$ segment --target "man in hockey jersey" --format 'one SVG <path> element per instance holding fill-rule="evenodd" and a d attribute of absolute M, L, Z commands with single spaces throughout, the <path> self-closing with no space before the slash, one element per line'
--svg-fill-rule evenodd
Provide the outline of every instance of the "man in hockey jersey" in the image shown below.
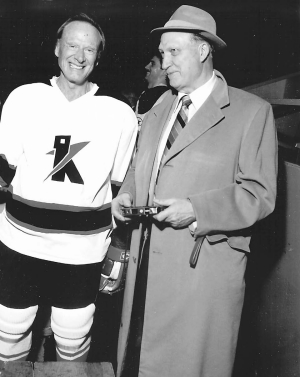
<path fill-rule="evenodd" d="M 48 85 L 37 83 L 21 86 L 11 93 L 3 108 L 0 130 L 0 168 L 1 184 L 10 194 L 0 220 L 0 360 L 25 360 L 31 348 L 31 326 L 35 318 L 41 298 L 52 306 L 51 325 L 54 333 L 58 360 L 85 361 L 90 345 L 90 329 L 93 321 L 94 305 L 99 285 L 101 263 L 109 246 L 112 221 L 110 205 L 112 198 L 111 184 L 122 181 L 130 161 L 135 142 L 137 127 L 135 114 L 126 104 L 110 97 L 96 96 L 98 87 L 87 79 L 97 64 L 105 43 L 104 35 L 99 25 L 83 13 L 67 20 L 58 30 L 55 51 L 61 72 L 59 77 L 53 77 Z"/>

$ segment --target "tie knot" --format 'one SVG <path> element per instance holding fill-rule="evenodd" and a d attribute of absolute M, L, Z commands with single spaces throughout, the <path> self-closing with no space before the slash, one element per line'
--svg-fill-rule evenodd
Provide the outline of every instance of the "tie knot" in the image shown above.
<path fill-rule="evenodd" d="M 192 102 L 189 96 L 190 95 L 184 95 L 182 98 L 182 106 L 184 106 L 188 108 L 189 106 Z"/>

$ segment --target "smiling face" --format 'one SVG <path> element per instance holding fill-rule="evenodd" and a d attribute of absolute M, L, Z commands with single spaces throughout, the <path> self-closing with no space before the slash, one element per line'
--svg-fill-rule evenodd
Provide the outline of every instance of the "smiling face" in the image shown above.
<path fill-rule="evenodd" d="M 162 68 L 166 70 L 171 86 L 177 90 L 188 94 L 192 92 L 203 84 L 207 79 L 206 75 L 207 59 L 206 61 L 209 51 L 206 42 L 197 42 L 193 40 L 190 33 L 182 32 L 165 32 L 161 37 L 161 41 L 159 46 L 159 50 L 162 56 Z"/>
<path fill-rule="evenodd" d="M 146 71 L 147 71 L 145 79 L 148 81 L 148 88 L 152 88 L 160 84 L 166 84 L 166 75 L 165 71 L 161 68 L 161 62 L 160 60 L 157 56 L 153 56 L 151 60 L 145 67 Z"/>
<path fill-rule="evenodd" d="M 79 21 L 74 21 L 66 25 L 61 38 L 57 43 L 55 50 L 55 54 L 58 58 L 58 62 L 61 72 L 61 78 L 69 84 L 81 86 L 87 82 L 88 77 L 93 70 L 97 60 L 98 51 L 101 41 L 101 37 L 99 31 L 93 26 L 87 22 Z"/>

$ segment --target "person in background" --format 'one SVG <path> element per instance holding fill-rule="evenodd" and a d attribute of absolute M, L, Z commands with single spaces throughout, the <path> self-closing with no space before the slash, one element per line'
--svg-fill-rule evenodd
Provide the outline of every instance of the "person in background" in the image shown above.
<path fill-rule="evenodd" d="M 113 98 L 97 95 L 98 86 L 89 81 L 89 76 L 97 65 L 105 44 L 105 37 L 99 25 L 84 13 L 70 18 L 58 29 L 55 50 L 61 75 L 51 78 L 49 85 L 38 83 L 21 86 L 12 92 L 3 107 L 0 129 L 0 172 L 2 189 L 8 192 L 5 208 L 0 218 L 0 361 L 26 360 L 31 346 L 31 327 L 41 302 L 46 302 L 52 307 L 51 324 L 56 342 L 57 361 L 85 361 L 90 347 L 90 330 L 92 325 L 99 285 L 102 261 L 109 245 L 112 226 L 111 204 L 113 184 L 119 185 L 125 176 L 135 144 L 137 125 L 135 114 L 129 106 Z"/>
<path fill-rule="evenodd" d="M 138 126 L 140 131 L 143 120 L 146 115 L 152 107 L 160 103 L 164 97 L 163 94 L 169 89 L 168 85 L 166 72 L 161 66 L 161 57 L 158 51 L 153 56 L 150 61 L 145 67 L 146 71 L 147 71 L 145 79 L 148 83 L 147 89 L 141 93 L 136 105 L 135 111 L 138 121 Z"/>
<path fill-rule="evenodd" d="M 123 88 L 121 91 L 121 95 L 125 97 L 127 99 L 129 106 L 133 109 L 135 109 L 138 98 L 135 90 L 131 88 Z"/>
<path fill-rule="evenodd" d="M 270 214 L 274 210 L 276 195 L 277 157 L 277 140 L 272 109 L 269 103 L 247 92 L 228 86 L 222 74 L 213 68 L 214 51 L 226 47 L 225 43 L 216 33 L 216 23 L 212 16 L 203 10 L 192 6 L 181 5 L 165 25 L 152 31 L 161 35 L 159 50 L 162 56 L 162 68 L 166 71 L 172 88 L 161 103 L 150 110 L 142 126 L 138 151 L 118 195 L 112 202 L 112 214 L 120 221 L 130 221 L 130 217 L 124 217 L 121 209 L 133 206 L 159 206 L 162 210 L 155 215 L 143 216 L 139 226 L 133 231 L 125 291 L 118 352 L 118 376 L 169 377 L 230 377 L 232 372 L 245 290 L 244 277 L 253 225 Z M 143 328 L 139 323 L 143 318 Z"/>

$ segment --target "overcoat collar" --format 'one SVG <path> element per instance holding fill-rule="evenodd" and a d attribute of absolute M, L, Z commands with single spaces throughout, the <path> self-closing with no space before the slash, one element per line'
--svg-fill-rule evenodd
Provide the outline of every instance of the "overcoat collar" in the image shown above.
<path fill-rule="evenodd" d="M 229 99 L 227 83 L 222 75 L 217 71 L 215 71 L 217 77 L 217 81 L 211 94 L 181 132 L 173 144 L 171 148 L 165 157 L 163 163 L 164 164 L 194 141 L 209 129 L 221 121 L 224 117 L 222 110 L 225 107 L 229 105 Z M 177 100 L 174 99 L 173 109 Z"/>

